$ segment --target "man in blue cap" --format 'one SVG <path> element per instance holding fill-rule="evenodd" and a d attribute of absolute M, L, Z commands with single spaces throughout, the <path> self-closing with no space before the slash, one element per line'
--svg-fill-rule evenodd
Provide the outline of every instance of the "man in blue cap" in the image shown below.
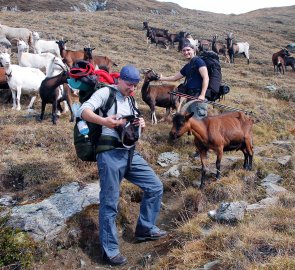
<path fill-rule="evenodd" d="M 123 146 L 121 139 L 116 130 L 120 125 L 124 125 L 124 119 L 117 117 L 127 115 L 135 115 L 138 111 L 136 102 L 132 102 L 131 96 L 140 80 L 140 74 L 137 68 L 131 65 L 122 67 L 118 81 L 116 95 L 116 100 L 105 117 L 94 113 L 98 108 L 102 108 L 106 105 L 110 92 L 110 87 L 104 87 L 95 92 L 88 101 L 84 102 L 81 107 L 79 112 L 82 119 L 97 124 L 102 125 L 102 133 L 99 140 L 102 144 L 98 146 L 97 162 L 101 187 L 100 196 L 99 225 L 99 236 L 104 258 L 109 263 L 113 265 L 123 265 L 127 263 L 127 258 L 120 253 L 119 246 L 118 235 L 116 225 L 116 218 L 118 211 L 118 205 L 120 188 L 120 184 L 123 178 L 140 187 L 143 191 L 143 195 L 140 208 L 140 212 L 135 231 L 135 238 L 139 241 L 156 240 L 167 235 L 166 231 L 161 230 L 155 225 L 160 209 L 163 191 L 163 184 L 148 164 L 139 153 Z M 138 117 L 135 123 L 144 129 L 146 123 L 142 117 Z"/>

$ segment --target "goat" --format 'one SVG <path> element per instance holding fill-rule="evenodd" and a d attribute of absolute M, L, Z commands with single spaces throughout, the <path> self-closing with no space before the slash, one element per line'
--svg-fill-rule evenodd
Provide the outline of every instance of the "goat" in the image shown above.
<path fill-rule="evenodd" d="M 150 107 L 152 124 L 157 124 L 157 120 L 155 110 L 155 106 L 166 108 L 166 118 L 170 114 L 170 110 L 173 109 L 179 110 L 180 106 L 180 102 L 178 97 L 172 95 L 168 93 L 173 90 L 177 87 L 171 84 L 163 85 L 150 85 L 150 81 L 154 81 L 159 79 L 159 75 L 155 73 L 152 69 L 146 69 L 141 71 L 144 75 L 144 81 L 141 90 L 142 98 L 145 103 Z M 159 120 L 162 121 L 163 119 Z"/>
<path fill-rule="evenodd" d="M 230 63 L 234 63 L 234 56 L 238 54 L 242 54 L 247 58 L 247 62 L 248 64 L 250 63 L 249 56 L 249 48 L 250 46 L 248 42 L 243 42 L 233 43 L 233 35 L 232 33 L 228 33 L 226 40 L 227 42 L 227 48 L 230 59 Z"/>
<path fill-rule="evenodd" d="M 10 41 L 4 36 L 0 36 L 0 45 L 5 48 L 8 49 L 6 48 L 11 48 L 12 45 Z"/>
<path fill-rule="evenodd" d="M 293 57 L 285 57 L 285 69 L 287 72 L 287 66 L 291 66 L 292 70 L 295 71 L 295 58 Z"/>
<path fill-rule="evenodd" d="M 156 35 L 152 34 L 150 40 L 152 45 L 152 43 L 155 43 L 157 47 L 159 45 L 157 44 L 162 44 L 166 49 L 167 51 L 169 48 L 169 43 L 170 43 L 168 38 L 166 37 L 154 36 Z"/>
<path fill-rule="evenodd" d="M 228 62 L 230 62 L 226 45 L 219 41 L 217 41 L 218 35 L 214 35 L 212 39 L 212 51 L 217 52 L 215 53 L 220 54 L 224 56 L 225 58 L 225 63 Z"/>
<path fill-rule="evenodd" d="M 167 37 L 169 42 L 170 42 L 170 46 L 171 44 L 173 48 L 175 44 L 175 42 L 180 42 L 180 38 L 181 39 L 179 34 L 177 34 L 169 33 Z"/>
<path fill-rule="evenodd" d="M 62 41 L 64 40 L 60 40 L 55 42 L 59 45 L 59 48 L 61 57 L 63 58 L 64 63 L 65 63 L 71 68 L 75 62 L 79 60 L 83 60 L 84 56 L 84 51 L 79 51 L 67 50 L 65 46 L 65 45 L 68 41 L 69 40 Z"/>
<path fill-rule="evenodd" d="M 200 39 L 199 41 L 199 45 L 198 49 L 201 53 L 201 51 L 206 51 L 210 50 L 211 45 L 211 41 L 206 39 Z"/>
<path fill-rule="evenodd" d="M 32 44 L 32 33 L 29 29 L 25 28 L 16 28 L 7 26 L 0 24 L 0 36 L 4 37 L 10 41 L 10 42 L 14 39 L 21 39 L 23 40 L 31 46 Z"/>
<path fill-rule="evenodd" d="M 84 55 L 83 60 L 84 60 L 88 61 L 94 65 L 95 65 L 96 69 L 107 68 L 108 70 L 106 71 L 110 72 L 112 71 L 112 67 L 115 66 L 117 66 L 118 65 L 111 60 L 111 59 L 106 56 L 94 55 L 92 55 L 92 51 L 96 49 L 87 47 L 85 48 L 84 49 Z"/>
<path fill-rule="evenodd" d="M 31 99 L 28 109 L 31 109 L 39 89 L 41 82 L 44 80 L 45 76 L 39 69 L 27 67 L 23 67 L 16 65 L 11 65 L 10 55 L 7 53 L 0 53 L 0 61 L 4 67 L 7 78 L 7 81 L 12 93 L 13 101 L 13 105 L 12 109 L 20 110 L 21 108 L 20 103 L 20 99 L 22 91 L 35 94 Z"/>
<path fill-rule="evenodd" d="M 18 53 L 17 58 L 18 56 L 18 61 L 20 66 L 25 67 L 30 67 L 34 68 L 45 69 L 46 74 L 48 71 L 48 67 L 50 63 L 55 56 L 51 53 L 34 54 L 32 53 L 27 52 L 28 48 L 27 44 L 22 40 L 19 40 L 17 43 Z"/>
<path fill-rule="evenodd" d="M 38 32 L 33 32 L 32 35 L 33 39 L 33 43 L 34 53 L 39 54 L 46 52 L 49 52 L 55 54 L 56 56 L 61 57 L 59 47 L 56 41 L 50 40 L 41 40 L 39 35 Z"/>
<path fill-rule="evenodd" d="M 53 124 L 56 124 L 57 118 L 57 110 L 63 111 L 61 107 L 60 102 L 65 101 L 70 109 L 71 115 L 70 122 L 74 122 L 74 116 L 72 110 L 71 90 L 67 84 L 68 72 L 67 70 L 64 70 L 60 73 L 52 77 L 48 77 L 43 80 L 40 87 L 39 92 L 42 102 L 41 108 L 40 121 L 44 119 L 45 108 L 48 103 L 52 104 L 52 120 Z M 59 87 L 63 84 L 63 88 Z"/>
<path fill-rule="evenodd" d="M 148 44 L 148 40 L 152 38 L 152 36 L 157 37 L 164 37 L 168 39 L 168 34 L 169 36 L 168 30 L 166 29 L 151 27 L 148 24 L 148 22 L 143 22 L 143 29 L 145 29 L 147 30 L 146 34 L 147 42 Z"/>
<path fill-rule="evenodd" d="M 156 36 L 160 36 L 167 37 L 168 33 L 168 30 L 167 29 L 152 27 L 151 28 L 148 24 L 148 22 L 143 22 L 143 29 L 149 30 L 153 31 Z"/>
<path fill-rule="evenodd" d="M 284 62 L 285 57 L 289 57 L 290 55 L 289 51 L 287 49 L 283 48 L 281 48 L 281 50 L 277 52 L 272 55 L 272 60 L 274 68 L 274 73 L 280 71 L 281 73 L 281 68 L 283 69 L 283 73 L 284 75 L 284 70 L 285 60 Z"/>
<path fill-rule="evenodd" d="M 7 84 L 7 78 L 4 67 L 0 67 L 0 86 Z"/>
<path fill-rule="evenodd" d="M 62 59 L 58 57 L 54 57 L 50 63 L 48 67 L 48 70 L 46 76 L 48 78 L 58 75 L 63 71 L 68 71 L 67 65 L 63 63 Z M 64 87 L 69 88 L 68 84 L 66 84 L 58 86 L 60 93 L 63 93 L 64 91 Z M 64 108 L 63 112 L 65 112 L 69 111 L 69 108 L 67 104 L 66 100 L 64 100 Z M 58 110 L 57 115 L 61 115 L 61 112 L 63 111 Z M 72 89 L 70 87 L 71 91 L 72 93 Z"/>
<path fill-rule="evenodd" d="M 251 170 L 252 168 L 253 155 L 252 134 L 253 119 L 247 116 L 242 112 L 230 112 L 219 115 L 206 117 L 200 120 L 193 118 L 193 112 L 189 114 L 185 112 L 189 106 L 194 102 L 198 102 L 196 100 L 192 100 L 184 105 L 180 113 L 177 113 L 173 118 L 173 125 L 169 135 L 172 140 L 180 137 L 187 132 L 194 134 L 194 143 L 200 154 L 202 169 L 201 183 L 200 188 L 203 188 L 205 183 L 204 181 L 206 173 L 207 158 L 207 153 L 210 148 L 212 150 L 217 154 L 216 165 L 217 172 L 215 177 L 220 180 L 221 174 L 220 166 L 222 157 L 224 151 L 241 150 L 244 155 L 244 169 Z"/>
<path fill-rule="evenodd" d="M 9 87 L 8 83 L 7 82 L 7 77 L 5 71 L 6 70 L 2 67 L 0 67 L 0 89 L 6 90 L 10 90 Z M 5 103 L 11 102 L 10 101 L 12 98 L 11 91 L 9 91 L 9 95 L 5 95 L 6 97 L 3 96 L 3 97 L 5 101 Z"/>

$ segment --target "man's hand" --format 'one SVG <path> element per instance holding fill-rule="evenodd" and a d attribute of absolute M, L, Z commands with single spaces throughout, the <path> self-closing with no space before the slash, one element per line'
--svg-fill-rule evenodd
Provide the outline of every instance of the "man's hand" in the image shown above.
<path fill-rule="evenodd" d="M 117 119 L 117 116 L 116 115 L 113 115 L 109 116 L 105 118 L 103 118 L 103 122 L 102 124 L 107 127 L 110 128 L 115 128 L 119 126 L 119 125 L 123 125 L 127 122 L 126 121 L 125 119 Z"/>

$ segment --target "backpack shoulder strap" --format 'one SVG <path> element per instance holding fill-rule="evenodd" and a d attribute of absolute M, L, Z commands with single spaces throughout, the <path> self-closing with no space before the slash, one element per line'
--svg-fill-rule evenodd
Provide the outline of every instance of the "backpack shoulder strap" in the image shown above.
<path fill-rule="evenodd" d="M 117 112 L 117 102 L 114 101 L 116 101 L 116 91 L 118 91 L 114 88 L 109 86 L 106 86 L 109 88 L 110 92 L 108 99 L 104 107 L 104 108 L 99 109 L 102 111 L 103 115 L 103 117 L 107 117 L 107 113 L 113 105 L 115 103 L 115 115 Z"/>
<path fill-rule="evenodd" d="M 139 110 L 136 106 L 135 104 L 135 100 L 133 96 L 129 96 L 129 100 L 131 104 L 132 108 L 134 114 L 135 111 L 139 117 L 141 114 Z"/>

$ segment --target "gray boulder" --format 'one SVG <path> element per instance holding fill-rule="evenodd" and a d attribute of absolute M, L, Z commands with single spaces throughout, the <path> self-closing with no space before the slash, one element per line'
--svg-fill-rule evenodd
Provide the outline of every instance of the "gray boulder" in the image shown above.
<path fill-rule="evenodd" d="M 209 211 L 208 216 L 212 219 L 219 222 L 234 223 L 243 219 L 246 207 L 247 207 L 247 203 L 243 201 L 239 201 L 241 202 L 230 202 L 232 203 L 227 202 L 221 203 L 218 209 L 216 210 Z"/>
<path fill-rule="evenodd" d="M 30 233 L 35 240 L 42 240 L 44 239 L 49 240 L 54 239 L 65 226 L 67 220 L 83 210 L 85 208 L 90 205 L 99 204 L 99 195 L 100 187 L 98 183 L 93 183 L 82 187 L 76 182 L 74 182 L 62 187 L 57 193 L 46 199 L 38 203 L 12 207 L 11 216 L 9 220 L 8 225 L 19 228 Z"/>
<path fill-rule="evenodd" d="M 175 164 L 179 162 L 179 154 L 178 154 L 174 152 L 164 152 L 159 155 L 157 162 L 161 167 L 166 167 L 172 164 Z"/>

